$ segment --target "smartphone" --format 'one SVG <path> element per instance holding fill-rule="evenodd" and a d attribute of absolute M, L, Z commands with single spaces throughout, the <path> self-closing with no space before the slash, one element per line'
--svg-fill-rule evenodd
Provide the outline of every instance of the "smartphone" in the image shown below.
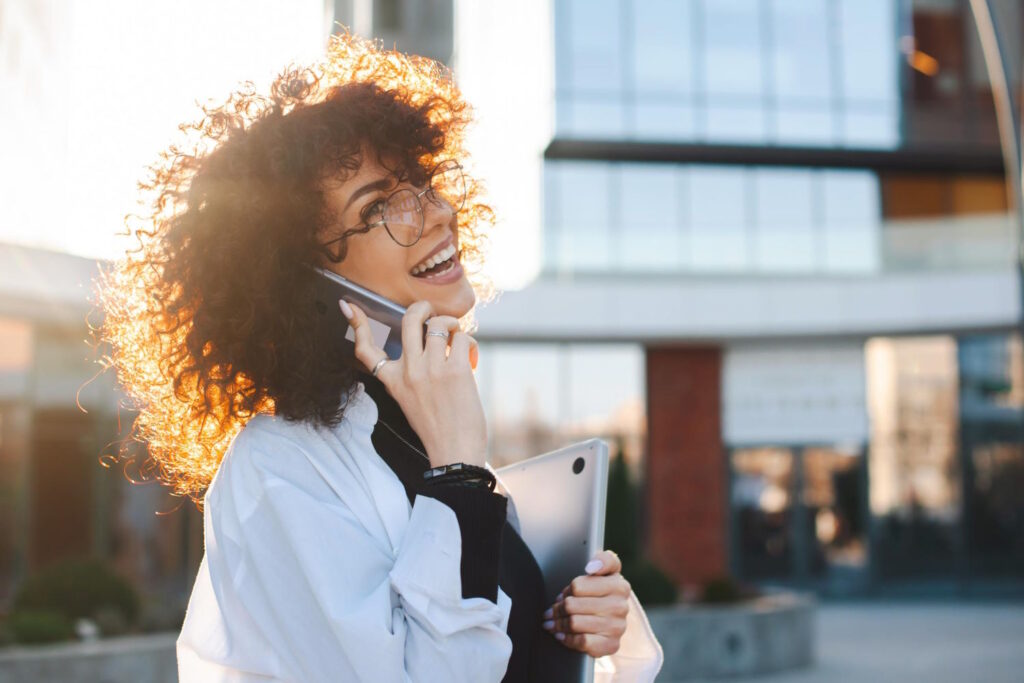
<path fill-rule="evenodd" d="M 399 358 L 402 352 L 402 321 L 406 308 L 332 271 L 309 265 L 317 274 L 314 301 L 316 310 L 320 317 L 320 327 L 332 342 L 342 346 L 350 356 L 355 357 L 355 341 L 354 330 L 340 309 L 338 301 L 343 299 L 360 307 L 367 315 L 372 335 L 376 345 L 383 348 L 391 360 Z M 428 330 L 424 323 L 423 333 Z"/>

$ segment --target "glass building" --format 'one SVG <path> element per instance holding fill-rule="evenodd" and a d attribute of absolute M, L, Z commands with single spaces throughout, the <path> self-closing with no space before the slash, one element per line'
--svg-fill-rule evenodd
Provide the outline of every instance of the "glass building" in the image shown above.
<path fill-rule="evenodd" d="M 693 586 L 725 574 L 764 584 L 796 585 L 828 594 L 1024 590 L 1024 426 L 1017 220 L 1009 202 L 992 91 L 973 16 L 966 0 L 552 0 L 550 120 L 540 176 L 542 250 L 537 279 L 481 313 L 481 387 L 490 418 L 493 455 L 502 462 L 541 452 L 583 436 L 606 435 L 643 479 L 645 552 L 681 584 Z M 1019 88 L 1024 10 L 1015 2 L 994 2 L 1014 87 Z"/>

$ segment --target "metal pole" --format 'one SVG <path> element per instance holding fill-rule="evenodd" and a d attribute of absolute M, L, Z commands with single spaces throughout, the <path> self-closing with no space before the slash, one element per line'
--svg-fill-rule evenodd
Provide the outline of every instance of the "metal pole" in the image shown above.
<path fill-rule="evenodd" d="M 1020 113 L 1015 94 L 1008 78 L 1009 64 L 1005 46 L 994 20 L 994 0 L 970 0 L 970 5 L 979 34 L 990 83 L 992 89 L 1010 199 L 1014 204 L 1018 230 L 1018 240 L 1016 258 L 1021 296 L 1021 317 L 1019 324 L 1024 332 L 1024 190 L 1022 186 L 1021 131 Z"/>
<path fill-rule="evenodd" d="M 1017 221 L 1018 240 L 1015 260 L 1018 276 L 1019 298 L 1021 309 L 1018 325 L 1024 339 L 1024 193 L 1021 151 L 1022 134 L 1019 103 L 1009 78 L 1009 59 L 1005 41 L 999 32 L 995 19 L 995 0 L 970 0 L 970 4 L 978 30 L 990 83 L 992 89 L 1009 194 L 1013 202 Z M 965 552 L 966 572 L 961 572 L 961 584 L 965 589 L 971 578 L 970 547 L 970 497 L 973 486 L 973 470 L 969 453 L 964 452 L 969 443 L 961 424 L 961 462 L 965 476 L 962 480 L 963 504 L 962 530 L 961 541 Z"/>

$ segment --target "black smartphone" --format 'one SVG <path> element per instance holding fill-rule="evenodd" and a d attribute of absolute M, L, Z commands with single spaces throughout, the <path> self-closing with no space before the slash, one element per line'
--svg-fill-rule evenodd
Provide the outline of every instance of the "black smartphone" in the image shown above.
<path fill-rule="evenodd" d="M 378 346 L 384 349 L 390 359 L 400 358 L 402 351 L 402 321 L 406 308 L 332 271 L 309 265 L 317 273 L 314 299 L 316 310 L 320 316 L 321 328 L 333 343 L 343 347 L 353 358 L 355 354 L 355 340 L 354 331 L 341 311 L 338 303 L 339 299 L 356 304 L 366 313 L 374 340 Z M 424 325 L 424 335 L 428 328 Z"/>

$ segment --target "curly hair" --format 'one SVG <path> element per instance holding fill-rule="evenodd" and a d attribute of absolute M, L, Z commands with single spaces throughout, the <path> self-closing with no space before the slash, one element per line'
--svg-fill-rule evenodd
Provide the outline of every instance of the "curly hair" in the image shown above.
<path fill-rule="evenodd" d="M 137 411 L 122 456 L 134 441 L 144 444 L 150 456 L 144 467 L 180 496 L 189 496 L 198 506 L 232 439 L 250 418 L 261 411 L 325 426 L 338 424 L 357 381 L 352 362 L 318 348 L 314 307 L 295 304 L 312 300 L 315 273 L 306 264 L 322 264 L 326 256 L 316 236 L 333 223 L 322 182 L 356 172 L 366 149 L 394 162 L 400 177 L 420 178 L 441 158 L 468 158 L 463 142 L 473 114 L 446 67 L 431 60 L 387 50 L 347 32 L 331 37 L 325 59 L 310 66 L 289 65 L 275 78 L 266 96 L 246 81 L 219 106 L 201 106 L 202 117 L 179 127 L 186 141 L 169 146 L 139 185 L 144 213 L 125 220 L 128 232 L 139 244 L 99 274 L 97 292 L 104 320 L 92 335 L 110 350 L 99 363 L 116 369 L 118 382 Z M 487 228 L 495 220 L 479 182 L 467 173 L 465 206 L 457 218 L 463 266 L 480 303 L 494 299 L 494 286 L 483 270 Z M 470 333 L 476 326 L 472 310 L 459 323 Z"/>

